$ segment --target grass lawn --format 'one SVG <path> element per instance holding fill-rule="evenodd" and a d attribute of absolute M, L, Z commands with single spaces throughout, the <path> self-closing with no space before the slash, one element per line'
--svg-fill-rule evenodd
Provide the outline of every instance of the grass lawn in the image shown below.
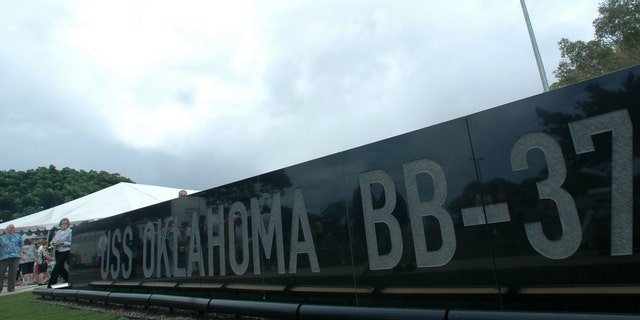
<path fill-rule="evenodd" d="M 84 319 L 108 320 L 119 319 L 128 319 L 113 314 L 96 312 L 85 310 L 81 310 L 40 302 L 40 297 L 35 295 L 31 292 L 25 292 L 13 294 L 0 294 L 0 313 L 3 317 L 8 319 L 59 320 Z"/>

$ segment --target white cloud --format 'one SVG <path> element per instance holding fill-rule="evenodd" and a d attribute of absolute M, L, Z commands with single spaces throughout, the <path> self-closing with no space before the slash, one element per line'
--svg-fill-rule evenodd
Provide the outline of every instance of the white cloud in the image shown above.
<path fill-rule="evenodd" d="M 9 2 L 0 3 L 0 42 L 12 44 L 0 52 L 0 66 L 9 77 L 0 80 L 3 135 L 25 139 L 5 139 L 0 146 L 13 152 L 15 158 L 7 159 L 2 169 L 26 169 L 59 161 L 54 165 L 120 172 L 142 183 L 202 188 L 300 162 L 409 131 L 539 93 L 542 89 L 519 2 L 485 1 L 305 1 L 121 1 Z M 560 2 L 548 0 L 526 1 L 550 80 L 558 61 L 557 42 L 562 36 L 577 40 L 594 33 L 590 23 L 597 15 L 597 1 Z M 24 146 L 42 145 L 43 152 L 27 151 Z"/>

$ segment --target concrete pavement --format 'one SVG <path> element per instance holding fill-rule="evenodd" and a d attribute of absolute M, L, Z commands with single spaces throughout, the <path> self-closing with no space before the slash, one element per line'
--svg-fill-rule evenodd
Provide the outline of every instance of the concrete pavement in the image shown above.
<path fill-rule="evenodd" d="M 37 284 L 25 285 L 16 285 L 15 290 L 16 291 L 11 292 L 7 292 L 7 288 L 6 283 L 2 288 L 2 292 L 0 293 L 0 297 L 7 295 L 19 293 L 24 292 L 29 292 L 31 291 L 38 286 Z"/>

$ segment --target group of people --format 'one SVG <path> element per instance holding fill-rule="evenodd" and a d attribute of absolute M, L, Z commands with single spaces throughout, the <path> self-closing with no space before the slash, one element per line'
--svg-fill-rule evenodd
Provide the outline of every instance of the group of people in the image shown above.
<path fill-rule="evenodd" d="M 38 239 L 34 245 L 30 239 L 25 239 L 22 248 L 22 254 L 19 261 L 19 270 L 22 275 L 22 280 L 24 285 L 34 284 L 43 285 L 47 285 L 49 280 L 49 275 L 52 271 L 55 264 L 54 254 L 49 246 L 49 243 L 44 239 Z"/>
<path fill-rule="evenodd" d="M 43 240 L 38 240 L 35 245 L 28 239 L 23 241 L 21 235 L 15 232 L 16 227 L 12 224 L 7 226 L 4 233 L 0 238 L 0 293 L 4 286 L 5 278 L 7 278 L 7 292 L 14 292 L 16 284 L 21 272 L 24 284 L 33 284 L 46 285 L 50 288 L 57 283 L 59 277 L 63 278 L 65 282 L 69 282 L 69 275 L 66 265 L 69 261 L 72 238 L 72 231 L 69 227 L 70 223 L 69 219 L 63 218 L 60 222 L 60 229 L 56 231 L 50 242 Z"/>
<path fill-rule="evenodd" d="M 21 251 L 19 262 L 19 270 L 22 275 L 22 281 L 24 285 L 35 284 L 38 279 L 47 273 L 47 266 L 46 261 L 52 260 L 51 255 L 46 247 L 44 247 L 43 240 L 37 240 L 35 244 L 29 239 L 25 239 Z M 45 264 L 42 269 L 40 265 L 43 259 L 45 260 Z M 37 284 L 43 284 L 41 280 Z M 15 277 L 19 279 L 19 274 Z"/>

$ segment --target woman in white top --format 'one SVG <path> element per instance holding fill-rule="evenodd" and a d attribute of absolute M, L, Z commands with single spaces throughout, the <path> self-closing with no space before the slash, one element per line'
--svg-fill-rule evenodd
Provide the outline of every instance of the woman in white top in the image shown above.
<path fill-rule="evenodd" d="M 55 234 L 50 244 L 55 247 L 55 260 L 56 262 L 51 274 L 48 285 L 48 288 L 57 283 L 58 277 L 61 276 L 65 282 L 69 282 L 69 274 L 64 264 L 69 262 L 69 260 L 72 238 L 72 231 L 69 227 L 70 222 L 68 218 L 63 218 L 60 222 L 60 229 Z"/>

